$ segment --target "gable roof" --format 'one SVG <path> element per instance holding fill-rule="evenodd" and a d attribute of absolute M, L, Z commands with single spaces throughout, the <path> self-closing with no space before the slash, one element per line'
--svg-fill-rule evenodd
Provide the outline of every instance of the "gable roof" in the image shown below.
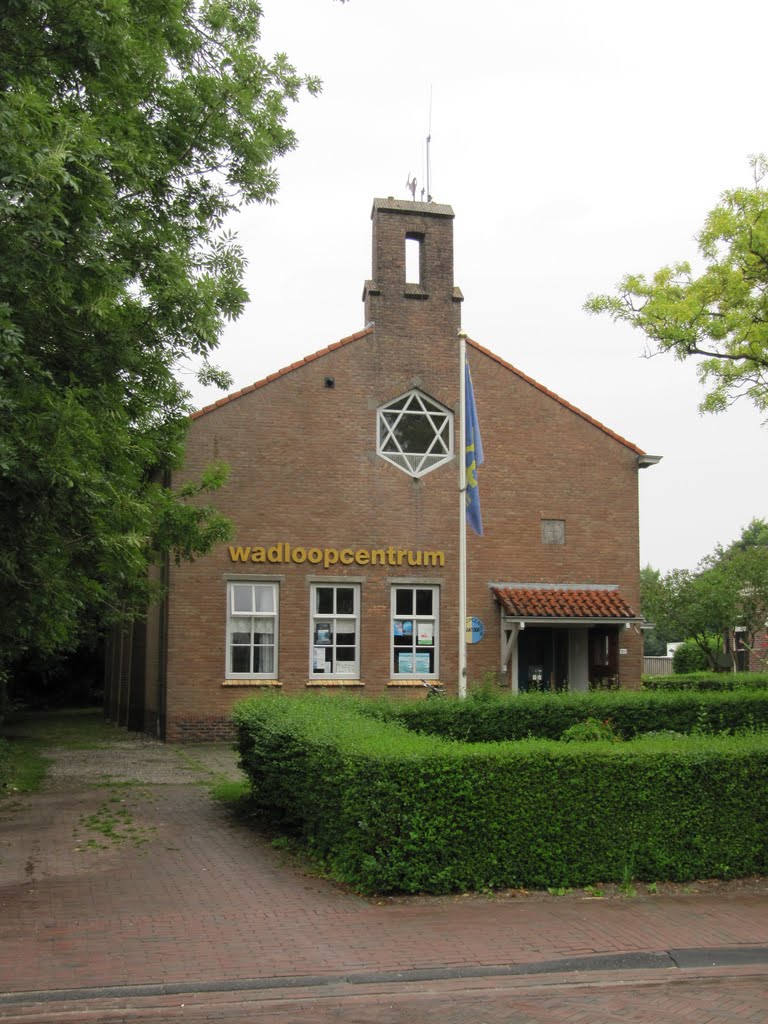
<path fill-rule="evenodd" d="M 195 419 L 207 414 L 247 394 L 265 386 L 274 380 L 287 375 L 293 371 L 326 355 L 335 350 L 339 349 L 373 333 L 374 328 L 370 327 L 339 340 L 275 372 L 256 382 L 226 396 L 192 413 L 189 419 Z"/>
<path fill-rule="evenodd" d="M 624 621 L 638 618 L 617 589 L 590 589 L 546 587 L 542 588 L 492 587 L 492 593 L 507 616 L 517 619 L 538 620 L 566 619 L 571 620 L 613 620 Z"/>
<path fill-rule="evenodd" d="M 338 349 L 346 346 L 372 334 L 376 326 L 372 326 L 345 337 L 275 372 L 192 413 L 189 419 L 197 419 L 247 394 L 265 386 L 274 380 L 284 376 Z M 643 450 L 538 382 L 474 340 L 467 338 L 467 345 L 482 353 L 540 392 L 597 428 L 610 437 L 639 455 L 646 455 Z"/>

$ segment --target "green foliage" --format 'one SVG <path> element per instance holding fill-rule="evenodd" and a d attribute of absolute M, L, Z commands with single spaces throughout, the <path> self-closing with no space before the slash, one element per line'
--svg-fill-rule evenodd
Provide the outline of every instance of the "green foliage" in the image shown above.
<path fill-rule="evenodd" d="M 643 652 L 645 656 L 667 656 L 667 643 L 680 639 L 675 635 L 668 632 L 669 627 L 665 628 L 656 624 L 655 617 L 658 607 L 659 592 L 664 583 L 660 570 L 653 569 L 649 564 L 640 569 L 640 610 L 646 621 L 653 624 L 653 629 L 643 629 Z"/>
<path fill-rule="evenodd" d="M 168 472 L 181 464 L 190 401 L 175 372 L 191 356 L 206 365 L 225 322 L 240 315 L 248 298 L 242 284 L 245 260 L 235 238 L 223 229 L 225 216 L 242 203 L 272 200 L 278 184 L 272 161 L 296 144 L 286 124 L 287 104 L 318 83 L 299 77 L 283 56 L 268 58 L 257 52 L 261 12 L 256 0 L 149 0 L 72 3 L 66 0 L 5 0 L 0 9 L 0 136 L 0 413 L 0 672 L 27 650 L 42 658 L 72 648 L 107 622 L 138 613 L 154 595 L 147 585 L 147 566 L 166 557 L 188 560 L 227 538 L 229 525 L 202 497 L 225 479 L 220 466 L 181 493 L 162 487 Z"/>
<path fill-rule="evenodd" d="M 707 671 L 687 673 L 683 675 L 677 674 L 661 676 L 643 676 L 642 684 L 644 690 L 666 690 L 731 691 L 741 689 L 768 689 L 768 673 L 714 673 Z"/>
<path fill-rule="evenodd" d="M 690 639 L 683 642 L 674 650 L 672 665 L 674 674 L 686 674 L 706 670 L 709 663 L 708 657 L 696 641 Z M 714 651 L 720 646 L 720 637 L 710 637 L 708 643 Z"/>
<path fill-rule="evenodd" d="M 599 741 L 618 742 L 621 738 L 616 732 L 611 721 L 607 719 L 603 721 L 590 717 L 583 722 L 572 725 L 563 732 L 560 738 L 562 742 L 592 742 Z"/>
<path fill-rule="evenodd" d="M 765 187 L 768 161 L 761 154 L 750 159 L 754 180 L 750 187 L 725 191 L 718 206 L 709 213 L 697 240 L 704 270 L 696 277 L 687 261 L 659 269 L 650 280 L 640 273 L 624 276 L 615 295 L 591 295 L 584 307 L 591 313 L 606 313 L 615 321 L 626 322 L 645 333 L 650 351 L 671 352 L 677 359 L 699 358 L 699 379 L 710 388 L 701 406 L 704 411 L 722 411 L 741 395 L 748 397 L 761 411 L 768 408 L 768 192 Z"/>
<path fill-rule="evenodd" d="M 764 841 L 768 820 L 768 736 L 728 738 L 695 736 L 627 742 L 560 743 L 531 739 L 513 743 L 468 744 L 409 732 L 394 722 L 361 715 L 365 704 L 332 699 L 268 697 L 242 702 L 235 711 L 241 760 L 263 818 L 293 833 L 333 876 L 366 892 L 432 892 L 526 886 L 560 890 L 604 881 L 661 880 L 759 873 L 768 871 L 768 850 Z"/>
<path fill-rule="evenodd" d="M 472 743 L 517 740 L 533 737 L 558 740 L 566 730 L 591 718 L 601 722 L 608 720 L 616 733 L 626 740 L 650 731 L 665 730 L 688 734 L 703 722 L 713 732 L 768 726 L 768 693 L 760 689 L 744 688 L 729 692 L 698 693 L 690 690 L 648 691 L 623 691 L 556 694 L 529 693 L 505 696 L 491 704 L 447 699 L 442 701 L 401 704 L 367 701 L 361 705 L 360 714 L 386 721 L 397 722 L 416 732 Z"/>

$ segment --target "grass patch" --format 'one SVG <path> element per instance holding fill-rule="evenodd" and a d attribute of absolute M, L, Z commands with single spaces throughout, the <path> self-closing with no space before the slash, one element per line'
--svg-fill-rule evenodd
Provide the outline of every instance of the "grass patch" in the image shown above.
<path fill-rule="evenodd" d="M 46 711 L 22 711 L 10 716 L 0 730 L 0 737 L 6 741 L 7 760 L 5 764 L 5 793 L 36 792 L 42 784 L 52 760 L 43 753 L 49 748 L 60 747 L 71 749 L 97 749 L 114 741 L 117 731 L 115 726 L 105 721 L 101 711 L 97 708 L 50 710 Z"/>
<path fill-rule="evenodd" d="M 246 779 L 238 780 L 220 779 L 213 783 L 210 788 L 210 793 L 213 799 L 230 806 L 234 807 L 241 806 L 250 796 L 250 785 Z"/>
<path fill-rule="evenodd" d="M 102 711 L 97 708 L 84 708 L 47 711 L 24 711 L 13 715 L 3 726 L 2 735 L 12 743 L 20 740 L 32 742 L 48 747 L 62 747 L 72 749 L 96 749 L 113 742 L 118 734 L 117 726 L 104 720 Z"/>
<path fill-rule="evenodd" d="M 110 793 L 94 813 L 81 816 L 72 833 L 79 851 L 90 850 L 107 849 L 111 846 L 118 846 L 126 843 L 138 847 L 148 843 L 157 830 L 154 826 L 141 826 L 134 822 L 134 808 L 128 805 L 127 797 Z M 149 798 L 148 790 L 136 790 L 131 795 L 135 798 Z"/>

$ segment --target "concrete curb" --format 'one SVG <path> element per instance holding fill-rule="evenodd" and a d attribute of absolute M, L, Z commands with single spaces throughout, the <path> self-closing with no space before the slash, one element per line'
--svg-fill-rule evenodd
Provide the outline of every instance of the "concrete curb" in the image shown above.
<path fill-rule="evenodd" d="M 243 993 L 274 990 L 321 989 L 342 985 L 362 986 L 478 979 L 524 978 L 545 975 L 576 975 L 621 971 L 654 971 L 659 969 L 700 970 L 768 965 L 768 947 L 737 946 L 733 947 L 679 949 L 664 951 L 600 955 L 508 965 L 469 965 L 458 967 L 420 969 L 401 971 L 376 971 L 328 975 L 310 975 L 264 978 L 215 980 L 195 983 L 189 982 L 44 990 L 0 994 L 0 1008 L 32 1004 L 73 1003 L 111 999 L 132 999 L 210 993 Z"/>

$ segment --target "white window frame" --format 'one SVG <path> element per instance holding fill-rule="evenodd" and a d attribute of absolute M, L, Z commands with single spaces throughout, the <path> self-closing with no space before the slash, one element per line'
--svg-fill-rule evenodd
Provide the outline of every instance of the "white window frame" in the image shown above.
<path fill-rule="evenodd" d="M 225 678 L 230 680 L 253 679 L 278 679 L 279 629 L 279 583 L 272 581 L 245 579 L 232 579 L 227 581 L 226 656 L 226 667 Z M 273 669 L 267 672 L 235 672 L 232 667 L 232 636 L 238 630 L 234 628 L 238 621 L 243 622 L 250 619 L 249 630 L 253 637 L 253 620 L 258 618 L 271 618 L 273 622 Z M 255 611 L 241 612 L 235 610 L 235 589 L 238 585 L 272 591 L 272 611 Z M 253 641 L 248 646 L 252 665 L 253 653 Z"/>
<path fill-rule="evenodd" d="M 412 477 L 419 478 L 452 461 L 454 457 L 454 416 L 452 411 L 416 388 L 385 403 L 377 409 L 376 431 L 378 456 Z M 423 415 L 428 418 L 435 432 L 433 439 L 426 452 L 404 452 L 395 433 L 395 428 L 403 416 Z M 440 440 L 439 422 L 446 426 L 447 442 Z M 391 441 L 398 446 L 396 451 L 385 450 L 385 445 Z M 396 422 L 392 424 L 387 422 L 386 415 L 395 416 Z M 393 406 L 405 402 L 406 408 L 393 408 Z"/>
<path fill-rule="evenodd" d="M 360 668 L 361 584 L 344 579 L 325 579 L 310 584 L 309 646 L 309 679 L 321 681 L 360 679 Z M 336 644 L 336 621 L 353 620 L 355 625 L 355 657 L 353 662 L 347 664 L 354 666 L 345 671 L 320 672 L 315 669 L 315 647 L 332 650 L 332 664 L 337 664 L 336 648 L 348 645 Z M 334 593 L 334 611 L 330 613 L 316 611 L 317 601 L 317 594 L 320 589 L 332 589 Z M 351 613 L 337 612 L 337 593 L 338 589 L 351 589 L 353 594 L 353 609 Z M 331 643 L 317 644 L 316 628 L 327 623 L 330 631 L 329 638 Z"/>
<path fill-rule="evenodd" d="M 419 583 L 400 583 L 396 582 L 391 584 L 390 646 L 390 671 L 392 680 L 421 679 L 439 679 L 439 649 L 440 589 L 438 585 Z M 415 658 L 419 651 L 418 638 L 418 629 L 421 624 L 432 626 L 434 659 L 432 672 L 417 671 Z M 432 612 L 428 615 L 416 613 L 416 590 L 427 590 L 432 592 Z M 397 591 L 409 590 L 413 593 L 412 613 L 397 614 Z M 396 636 L 397 622 L 411 622 L 411 632 L 412 640 L 410 644 L 395 644 Z M 414 655 L 412 671 L 398 671 L 399 653 L 410 653 Z"/>

